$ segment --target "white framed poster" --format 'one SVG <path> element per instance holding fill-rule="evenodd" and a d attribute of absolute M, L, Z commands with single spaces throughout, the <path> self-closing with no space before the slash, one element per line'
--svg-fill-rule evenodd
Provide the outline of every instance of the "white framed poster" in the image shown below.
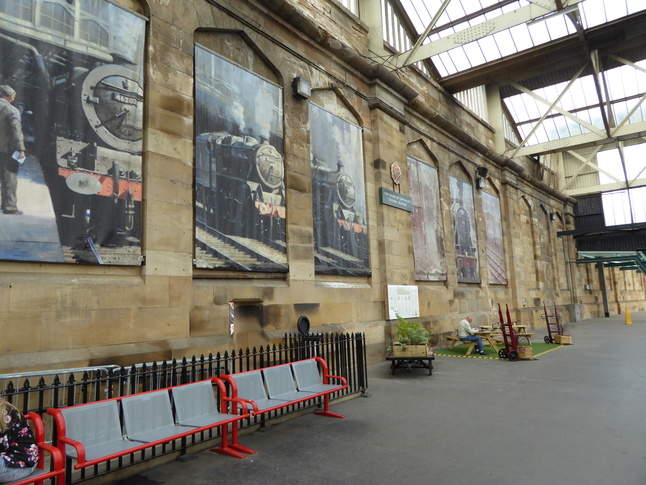
<path fill-rule="evenodd" d="M 394 320 L 399 316 L 403 318 L 412 318 L 420 316 L 419 308 L 418 287 L 411 285 L 387 285 L 387 299 L 386 297 L 388 320 Z"/>

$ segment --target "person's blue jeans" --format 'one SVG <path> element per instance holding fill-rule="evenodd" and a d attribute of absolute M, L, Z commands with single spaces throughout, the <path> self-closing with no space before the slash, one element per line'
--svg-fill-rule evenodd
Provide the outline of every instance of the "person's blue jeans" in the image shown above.
<path fill-rule="evenodd" d="M 29 476 L 33 472 L 36 467 L 24 468 L 14 468 L 6 466 L 6 461 L 0 456 L 0 483 L 8 483 L 20 480 Z"/>
<path fill-rule="evenodd" d="M 466 336 L 468 337 L 463 337 L 459 339 L 462 341 L 469 341 L 469 342 L 473 341 L 477 342 L 478 350 L 480 352 L 484 351 L 484 346 L 481 337 L 477 336 Z"/>

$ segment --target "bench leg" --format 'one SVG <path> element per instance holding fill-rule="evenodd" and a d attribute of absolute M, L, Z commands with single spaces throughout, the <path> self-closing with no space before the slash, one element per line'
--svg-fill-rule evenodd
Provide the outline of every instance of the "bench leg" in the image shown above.
<path fill-rule="evenodd" d="M 230 446 L 228 443 L 228 425 L 222 427 L 222 442 L 221 446 L 210 449 L 210 451 L 221 454 L 241 459 L 246 457 L 249 454 L 254 454 L 257 452 L 238 443 L 238 423 L 234 422 L 232 425 L 232 437 Z"/>
<path fill-rule="evenodd" d="M 345 418 L 345 416 L 337 413 L 331 412 L 329 409 L 329 396 L 325 394 L 324 399 L 324 407 L 323 411 L 317 411 L 313 413 L 319 415 L 320 415 L 328 417 L 341 418 L 341 419 Z"/>

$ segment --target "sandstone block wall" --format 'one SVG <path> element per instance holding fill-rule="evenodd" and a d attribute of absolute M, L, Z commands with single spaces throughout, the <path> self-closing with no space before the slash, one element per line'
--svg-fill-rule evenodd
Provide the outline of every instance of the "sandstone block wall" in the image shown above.
<path fill-rule="evenodd" d="M 501 165 L 477 147 L 481 144 L 494 148 L 494 131 L 416 70 L 399 72 L 397 79 L 418 95 L 413 97 L 387 76 L 380 77 L 367 69 L 367 26 L 335 2 L 286 0 L 118 0 L 123 6 L 148 17 L 144 135 L 144 264 L 140 267 L 99 267 L 10 262 L 0 262 L 0 324 L 4 337 L 0 346 L 0 371 L 144 362 L 281 342 L 284 332 L 295 332 L 297 317 L 308 315 L 314 332 L 366 332 L 370 362 L 382 360 L 391 332 L 385 306 L 386 285 L 418 285 L 421 317 L 438 336 L 450 334 L 463 316 L 472 315 L 477 323 L 489 323 L 497 318 L 497 303 L 508 304 L 514 318 L 540 331 L 543 302 L 556 303 L 566 320 L 573 305 L 580 305 L 582 318 L 602 316 L 603 308 L 597 269 L 573 264 L 576 250 L 570 239 L 560 240 L 555 233 L 572 228 L 572 209 L 566 197 L 537 185 L 525 172 Z M 202 45 L 237 64 L 282 86 L 284 90 L 288 273 L 275 275 L 199 269 L 194 268 L 194 45 Z M 312 101 L 362 128 L 371 275 L 359 277 L 320 275 L 315 272 L 307 102 L 291 96 L 291 81 L 298 76 L 307 78 L 314 88 Z M 501 202 L 507 285 L 489 285 L 480 193 L 474 190 L 481 283 L 458 283 L 448 177 L 455 172 L 472 182 L 477 165 L 489 168 L 489 183 Z M 396 189 L 409 196 L 406 155 L 414 156 L 438 168 L 444 242 L 449 271 L 447 281 L 415 282 L 410 212 L 379 204 L 379 188 Z M 646 310 L 644 275 L 616 270 L 606 273 L 611 312 Z M 403 169 L 401 187 L 394 187 L 389 170 L 394 161 Z M 229 334 L 231 302 L 234 307 L 235 333 Z M 518 167 L 532 168 L 530 161 L 518 160 Z"/>

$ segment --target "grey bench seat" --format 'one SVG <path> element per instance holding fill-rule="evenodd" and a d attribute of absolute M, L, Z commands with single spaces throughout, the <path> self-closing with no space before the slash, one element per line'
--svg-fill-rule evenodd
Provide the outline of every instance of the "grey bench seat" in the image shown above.
<path fill-rule="evenodd" d="M 311 398 L 315 397 L 319 391 L 301 390 L 297 389 L 292 371 L 292 364 L 285 364 L 266 368 L 261 370 L 266 384 L 267 394 L 270 399 L 285 401 L 299 401 L 303 399 Z"/>
<path fill-rule="evenodd" d="M 249 416 L 245 405 L 227 396 L 225 387 L 221 380 L 215 377 L 205 381 L 135 394 L 57 409 L 51 407 L 47 412 L 54 417 L 57 430 L 57 447 L 68 459 L 68 463 L 75 459 L 74 469 L 80 469 L 202 432 L 217 427 L 221 427 L 221 446 L 211 449 L 216 452 L 243 459 L 246 448 L 237 444 L 237 422 Z M 220 411 L 218 410 L 213 385 L 218 387 L 222 398 Z M 180 413 L 176 420 L 171 403 L 171 394 L 176 393 L 174 399 Z M 230 423 L 234 431 L 232 442 L 228 443 L 228 427 Z M 233 413 L 227 413 L 229 404 L 233 404 Z M 182 451 L 186 445 L 182 440 Z"/>
<path fill-rule="evenodd" d="M 125 432 L 128 439 L 134 441 L 148 443 L 166 440 L 180 436 L 186 433 L 191 434 L 195 428 L 191 426 L 177 425 L 174 420 L 168 389 L 158 391 L 147 392 L 124 397 L 121 402 L 124 418 Z"/>
<path fill-rule="evenodd" d="M 329 375 L 326 361 L 318 356 L 307 360 L 267 367 L 262 369 L 221 376 L 224 381 L 228 382 L 231 388 L 231 396 L 243 400 L 253 416 L 260 415 L 302 402 L 322 398 L 323 400 L 323 410 L 314 413 L 330 417 L 345 418 L 342 415 L 329 411 L 329 397 L 332 393 L 343 390 L 348 387 L 347 381 L 344 377 Z M 339 384 L 330 384 L 330 379 L 338 380 Z M 318 372 L 321 366 L 322 373 Z"/>

